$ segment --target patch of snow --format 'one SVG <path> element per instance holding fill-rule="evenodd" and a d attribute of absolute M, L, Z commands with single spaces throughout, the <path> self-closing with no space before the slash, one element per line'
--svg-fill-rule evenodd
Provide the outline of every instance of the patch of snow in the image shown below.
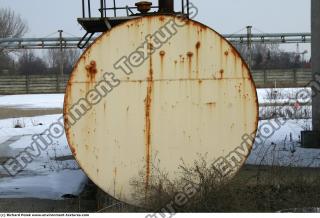
<path fill-rule="evenodd" d="M 0 107 L 18 108 L 23 109 L 23 108 L 28 109 L 33 108 L 31 109 L 37 108 L 41 109 L 50 108 L 63 108 L 64 94 L 34 94 L 32 95 L 12 95 L 0 96 Z"/>
<path fill-rule="evenodd" d="M 306 102 L 311 102 L 311 88 L 276 88 L 272 89 L 268 88 L 263 88 L 265 89 L 257 89 L 257 92 L 259 104 L 268 103 L 287 103 L 291 100 L 298 100 L 301 102 L 299 103 Z M 273 98 L 270 98 L 272 93 L 273 94 L 274 94 Z"/>
<path fill-rule="evenodd" d="M 307 149 L 301 147 L 301 140 L 300 138 L 301 132 L 309 128 L 312 124 L 311 118 L 307 120 L 288 120 L 277 130 L 269 137 L 265 139 L 260 144 L 261 140 L 257 140 L 250 155 L 246 163 L 253 165 L 269 165 L 280 166 L 303 167 L 320 167 L 320 149 Z M 259 121 L 259 128 L 271 122 L 275 123 L 274 119 L 267 121 Z"/>
<path fill-rule="evenodd" d="M 13 118 L 0 120 L 0 143 L 2 143 L 10 138 L 14 136 L 30 136 L 36 134 L 41 134 L 45 129 L 49 128 L 51 124 L 58 121 L 61 116 L 62 118 L 62 114 L 60 115 L 51 115 L 41 116 L 31 117 Z M 23 128 L 15 128 L 15 126 L 18 122 L 22 127 Z"/>
<path fill-rule="evenodd" d="M 63 171 L 53 172 L 45 176 L 35 176 L 11 178 L 6 178 L 0 179 L 0 198 L 31 198 L 48 199 L 57 200 L 62 199 L 62 195 L 69 194 L 76 196 L 78 196 L 83 189 L 87 179 L 85 175 L 82 171 L 78 170 L 61 170 Z"/>
<path fill-rule="evenodd" d="M 27 197 L 46 199 L 61 199 L 62 195 L 69 194 L 77 196 L 83 189 L 84 185 L 87 181 L 87 178 L 73 158 L 72 154 L 68 145 L 65 135 L 58 139 L 54 139 L 47 149 L 41 152 L 40 156 L 36 158 L 19 174 L 15 177 L 10 177 L 4 168 L 0 166 L 0 175 L 8 175 L 4 177 L 0 178 L 0 198 L 29 198 Z M 0 159 L 5 160 L 16 156 L 33 143 L 32 136 L 42 134 L 44 138 L 49 133 L 43 133 L 48 129 L 52 123 L 57 122 L 62 115 L 51 115 L 44 116 L 17 118 L 24 121 L 24 128 L 14 128 L 13 124 L 16 119 L 12 119 L 0 120 Z"/>

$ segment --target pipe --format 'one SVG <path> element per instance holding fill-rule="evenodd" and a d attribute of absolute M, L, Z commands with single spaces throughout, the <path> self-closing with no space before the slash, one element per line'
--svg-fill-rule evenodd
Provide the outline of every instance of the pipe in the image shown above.
<path fill-rule="evenodd" d="M 159 12 L 162 13 L 174 13 L 174 0 L 159 0 Z"/>

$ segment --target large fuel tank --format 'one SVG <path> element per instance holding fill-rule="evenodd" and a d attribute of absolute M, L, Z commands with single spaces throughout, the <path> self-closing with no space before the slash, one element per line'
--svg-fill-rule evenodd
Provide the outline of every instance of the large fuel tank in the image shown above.
<path fill-rule="evenodd" d="M 144 205 L 135 198 L 137 190 L 135 181 L 140 180 L 147 194 L 153 180 L 161 172 L 166 172 L 168 180 L 173 181 L 180 178 L 179 167 L 182 163 L 191 167 L 200 157 L 205 157 L 209 165 L 219 160 L 227 160 L 221 166 L 232 170 L 231 177 L 243 165 L 252 146 L 252 141 L 246 144 L 242 160 L 229 154 L 237 154 L 243 143 L 244 136 L 256 134 L 258 120 L 258 109 L 256 89 L 247 65 L 233 46 L 218 33 L 204 25 L 194 21 L 172 16 L 146 16 L 129 21 L 113 28 L 99 37 L 83 54 L 74 68 L 67 86 L 64 105 L 65 128 L 70 147 L 79 164 L 91 180 L 104 191 L 119 200 L 134 205 L 140 206 Z"/>

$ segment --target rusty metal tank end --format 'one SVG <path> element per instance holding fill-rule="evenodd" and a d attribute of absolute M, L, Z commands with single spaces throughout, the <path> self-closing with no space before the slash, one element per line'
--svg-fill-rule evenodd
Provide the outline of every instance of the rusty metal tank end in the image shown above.
<path fill-rule="evenodd" d="M 258 123 L 258 108 L 256 88 L 247 65 L 233 46 L 219 34 L 203 24 L 190 20 L 185 25 L 177 27 L 175 34 L 171 35 L 172 25 L 167 28 L 166 24 L 181 23 L 180 17 L 165 15 L 151 15 L 131 20 L 113 28 L 99 37 L 82 55 L 72 73 L 67 86 L 64 104 L 64 116 L 66 123 L 78 120 L 75 124 L 65 126 L 68 142 L 80 166 L 92 181 L 99 187 L 114 198 L 132 205 L 144 207 L 143 202 L 137 200 L 136 195 L 150 196 L 154 183 L 159 176 L 159 172 L 165 172 L 169 181 L 181 180 L 181 159 L 186 166 L 194 166 L 195 161 L 199 161 L 199 157 L 207 157 L 208 166 L 222 158 L 237 161 L 230 177 L 236 174 L 247 158 L 252 147 Z M 112 89 L 106 72 L 112 72 L 120 84 Z M 119 60 L 129 60 L 118 68 L 114 67 Z M 247 133 L 253 140 L 243 143 L 243 138 Z M 130 67 L 133 72 L 129 75 L 125 72 L 126 67 Z M 222 169 L 232 164 L 221 163 Z M 141 184 L 138 188 L 132 184 Z M 156 43 L 163 41 L 161 46 Z"/>

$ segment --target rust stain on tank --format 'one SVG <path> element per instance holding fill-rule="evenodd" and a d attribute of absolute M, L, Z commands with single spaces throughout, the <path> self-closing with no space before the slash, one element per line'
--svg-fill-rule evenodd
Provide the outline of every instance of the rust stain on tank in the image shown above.
<path fill-rule="evenodd" d="M 183 55 L 179 55 L 180 59 L 180 65 L 183 65 L 185 61 L 185 57 Z"/>
<path fill-rule="evenodd" d="M 205 104 L 210 108 L 211 109 L 212 109 L 216 106 L 216 102 L 209 102 Z"/>
<path fill-rule="evenodd" d="M 176 74 L 177 70 L 177 65 L 178 61 L 176 59 L 174 62 L 174 71 Z"/>
<path fill-rule="evenodd" d="M 74 156 L 76 156 L 76 150 L 69 142 L 69 146 L 71 151 Z M 68 138 L 69 138 L 69 137 L 68 136 Z"/>
<path fill-rule="evenodd" d="M 69 114 L 68 110 L 69 106 L 68 104 L 64 103 L 63 111 L 64 117 L 64 125 L 66 129 L 65 133 L 66 135 L 67 140 L 71 151 L 74 156 L 76 156 L 76 150 L 74 146 L 72 141 L 69 140 L 71 140 L 70 129 L 72 125 L 71 124 L 68 119 L 69 118 Z M 65 100 L 63 101 L 68 102 L 72 101 L 71 95 L 71 91 L 70 88 L 72 85 L 72 84 L 69 79 L 68 83 L 68 87 L 66 89 Z"/>
<path fill-rule="evenodd" d="M 70 146 L 72 154 L 75 156 L 78 155 L 76 153 L 76 149 L 74 147 Z"/>
<path fill-rule="evenodd" d="M 223 79 L 224 77 L 224 70 L 222 69 L 219 71 L 220 75 L 220 79 Z"/>
<path fill-rule="evenodd" d="M 97 70 L 96 62 L 94 60 L 90 62 L 90 64 L 85 67 L 85 68 L 87 72 L 87 77 L 89 78 L 89 82 L 95 82 L 95 77 L 98 71 Z"/>
<path fill-rule="evenodd" d="M 188 52 L 187 55 L 190 59 L 191 58 L 193 57 L 193 52 Z"/>
<path fill-rule="evenodd" d="M 193 23 L 193 27 L 194 26 L 198 27 L 201 31 L 206 31 L 208 28 L 209 27 L 202 25 L 197 24 L 199 23 Z"/>
<path fill-rule="evenodd" d="M 159 51 L 161 52 L 159 53 L 162 58 L 164 57 L 165 53 L 165 51 L 161 50 L 163 51 Z"/>
<path fill-rule="evenodd" d="M 163 76 L 164 71 L 163 73 L 164 66 L 164 62 L 165 50 L 164 52 L 163 50 L 159 52 L 161 60 L 161 67 L 160 65 L 161 70 L 160 75 L 161 73 L 161 79 Z"/>
<path fill-rule="evenodd" d="M 188 61 L 188 71 L 189 79 L 191 79 L 192 73 L 192 62 L 193 52 L 189 52 L 187 53 Z"/>
<path fill-rule="evenodd" d="M 235 57 L 238 57 L 239 56 L 237 52 L 236 53 L 235 49 L 231 49 L 231 51 Z"/>
<path fill-rule="evenodd" d="M 196 44 L 196 48 L 197 50 L 200 49 L 201 45 L 201 42 L 199 40 Z"/>
<path fill-rule="evenodd" d="M 196 78 L 199 78 L 199 50 L 201 46 L 201 44 L 199 40 L 196 44 Z"/>
<path fill-rule="evenodd" d="M 145 133 L 146 153 L 146 169 L 145 188 L 146 195 L 148 190 L 149 185 L 150 173 L 151 148 L 151 114 L 153 87 L 153 72 L 152 55 L 150 55 L 149 70 L 149 74 L 147 80 L 147 95 L 145 99 Z"/>
<path fill-rule="evenodd" d="M 240 83 L 238 87 L 237 84 L 235 87 L 238 91 L 239 94 L 243 93 L 242 92 L 242 83 Z"/>
<path fill-rule="evenodd" d="M 244 63 L 242 61 L 241 66 L 241 72 L 243 77 L 245 77 L 245 72 L 247 68 L 246 67 Z M 249 77 L 249 80 L 251 80 L 251 77 Z M 251 76 L 251 73 L 250 74 Z"/>

